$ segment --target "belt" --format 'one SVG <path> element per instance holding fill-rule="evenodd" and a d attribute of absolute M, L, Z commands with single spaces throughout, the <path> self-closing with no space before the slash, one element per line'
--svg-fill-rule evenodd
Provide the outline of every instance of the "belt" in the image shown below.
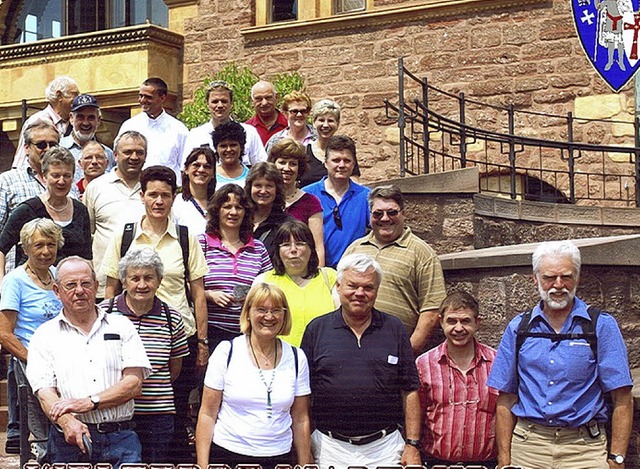
<path fill-rule="evenodd" d="M 90 430 L 95 430 L 99 433 L 110 433 L 119 431 L 130 430 L 134 430 L 136 426 L 132 420 L 127 421 L 113 422 L 103 422 L 96 424 L 86 424 Z"/>
<path fill-rule="evenodd" d="M 524 418 L 519 418 L 517 420 L 530 428 L 534 427 L 540 430 L 541 432 L 549 434 L 571 434 L 578 433 L 581 431 L 585 431 L 592 436 L 590 428 L 599 430 L 603 434 L 606 430 L 604 422 L 598 422 L 594 420 L 580 426 L 571 428 L 567 427 L 550 426 L 539 424 Z"/>
<path fill-rule="evenodd" d="M 379 431 L 367 435 L 357 436 L 347 436 L 336 432 L 318 429 L 322 433 L 334 439 L 352 444 L 358 446 L 367 444 L 378 440 L 392 433 L 397 430 L 397 425 L 391 425 Z"/>

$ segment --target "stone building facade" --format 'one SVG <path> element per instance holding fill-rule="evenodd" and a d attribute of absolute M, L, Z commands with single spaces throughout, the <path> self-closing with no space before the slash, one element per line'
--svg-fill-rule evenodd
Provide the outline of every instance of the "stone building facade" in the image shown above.
<path fill-rule="evenodd" d="M 397 58 L 403 56 L 407 68 L 419 76 L 426 76 L 433 85 L 454 93 L 464 92 L 471 97 L 499 105 L 513 104 L 519 109 L 563 115 L 570 111 L 577 117 L 614 118 L 622 122 L 632 120 L 633 98 L 630 85 L 620 94 L 614 94 L 591 67 L 576 36 L 569 2 L 565 0 L 517 1 L 486 0 L 446 1 L 371 0 L 365 11 L 342 16 L 322 16 L 322 6 L 331 2 L 324 0 L 315 3 L 316 9 L 306 15 L 307 19 L 289 23 L 259 24 L 261 0 L 203 0 L 197 4 L 197 16 L 184 20 L 184 99 L 189 100 L 202 78 L 215 72 L 228 62 L 237 61 L 248 65 L 257 73 L 267 78 L 281 72 L 297 70 L 306 78 L 307 90 L 313 99 L 332 97 L 344 108 L 341 131 L 353 136 L 358 141 L 364 180 L 381 180 L 398 175 L 397 127 L 394 121 L 386 116 L 383 99 L 398 100 Z M 613 126 L 594 124 L 575 126 L 575 141 L 632 145 L 633 126 L 620 123 Z M 521 117 L 518 128 L 527 135 L 553 139 L 567 139 L 566 125 L 562 121 L 535 115 Z M 496 114 L 484 112 L 473 117 L 479 125 L 490 127 L 498 124 Z"/>

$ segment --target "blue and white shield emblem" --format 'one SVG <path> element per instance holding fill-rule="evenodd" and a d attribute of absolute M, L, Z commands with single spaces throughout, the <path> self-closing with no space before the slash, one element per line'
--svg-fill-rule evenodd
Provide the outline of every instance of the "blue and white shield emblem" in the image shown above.
<path fill-rule="evenodd" d="M 640 67 L 640 10 L 639 6 L 640 0 L 571 0 L 572 11 L 576 29 L 584 51 L 595 69 L 610 87 L 616 92 L 626 85 Z"/>

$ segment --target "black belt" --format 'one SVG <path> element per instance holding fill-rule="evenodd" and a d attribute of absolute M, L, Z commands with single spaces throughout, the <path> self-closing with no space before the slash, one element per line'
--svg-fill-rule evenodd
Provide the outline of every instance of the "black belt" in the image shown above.
<path fill-rule="evenodd" d="M 99 433 L 110 433 L 119 431 L 130 430 L 134 430 L 136 426 L 132 420 L 127 421 L 113 422 L 103 422 L 96 424 L 86 423 L 90 430 L 95 430 Z"/>
<path fill-rule="evenodd" d="M 334 439 L 352 444 L 358 446 L 367 444 L 378 440 L 392 433 L 397 430 L 397 425 L 391 425 L 376 432 L 367 435 L 357 436 L 347 436 L 336 432 L 325 430 L 317 429 L 322 433 Z"/>

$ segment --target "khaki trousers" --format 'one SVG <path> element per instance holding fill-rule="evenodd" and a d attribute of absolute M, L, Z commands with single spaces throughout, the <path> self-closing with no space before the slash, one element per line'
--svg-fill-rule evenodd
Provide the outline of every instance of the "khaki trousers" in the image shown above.
<path fill-rule="evenodd" d="M 603 425 L 600 426 L 601 435 L 595 439 L 591 437 L 586 428 L 582 427 L 575 429 L 542 426 L 524 419 L 519 418 L 513 432 L 511 446 L 511 464 L 528 469 L 608 469 L 607 456 L 607 440 Z"/>

